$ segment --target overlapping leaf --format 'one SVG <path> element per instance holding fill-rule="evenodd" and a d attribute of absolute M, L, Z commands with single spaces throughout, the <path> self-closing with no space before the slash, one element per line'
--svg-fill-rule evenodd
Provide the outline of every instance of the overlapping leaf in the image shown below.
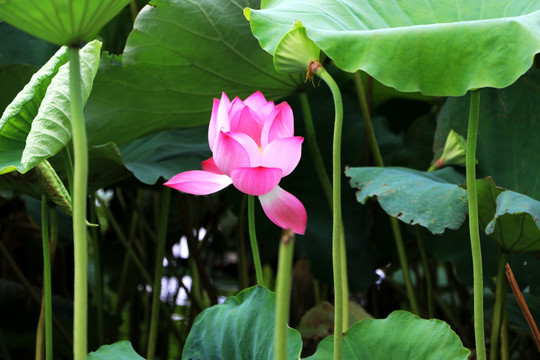
<path fill-rule="evenodd" d="M 229 298 L 222 304 L 214 306 L 203 311 L 197 318 L 189 334 L 183 351 L 182 358 L 191 360 L 202 359 L 226 360 L 245 359 L 274 359 L 274 329 L 275 307 L 275 294 L 263 287 L 257 286 L 241 291 L 237 296 Z M 302 344 L 299 333 L 293 329 L 288 329 L 288 359 L 299 359 Z"/>
<path fill-rule="evenodd" d="M 488 87 L 502 88 L 510 85 L 532 65 L 534 55 L 540 51 L 540 26 L 536 20 L 540 13 L 540 2 L 536 0 L 490 1 L 472 0 L 467 2 L 450 0 L 397 0 L 385 1 L 365 0 L 359 1 L 270 0 L 262 2 L 262 10 L 251 10 L 249 15 L 253 32 L 264 49 L 273 54 L 279 42 L 297 21 L 301 21 L 309 37 L 343 70 L 351 72 L 362 69 L 384 84 L 405 92 L 420 91 L 426 95 L 453 96 L 463 95 L 469 89 Z"/>
<path fill-rule="evenodd" d="M 201 162 L 209 158 L 211 154 L 208 144 L 207 131 L 208 131 L 206 126 L 189 129 L 174 129 L 143 137 L 120 147 L 120 151 L 125 164 L 126 168 L 132 172 L 137 179 L 146 184 L 155 184 L 159 178 L 169 179 L 178 173 L 184 171 L 201 169 Z"/>
<path fill-rule="evenodd" d="M 498 186 L 527 195 L 537 200 L 540 200 L 540 169 L 538 162 L 540 151 L 540 141 L 535 140 L 535 135 L 540 133 L 540 89 L 537 85 L 540 81 L 540 70 L 533 68 L 513 85 L 504 89 L 482 89 L 480 97 L 480 116 L 476 156 L 478 160 L 477 171 L 479 179 L 488 176 L 492 177 Z M 457 98 L 448 98 L 437 119 L 438 124 L 434 142 L 436 155 L 435 159 L 440 155 L 449 131 L 453 129 L 461 135 L 466 136 L 468 126 L 467 122 L 469 110 L 469 96 Z"/>
<path fill-rule="evenodd" d="M 194 2 L 156 0 L 141 10 L 136 20 L 125 49 L 121 66 L 105 60 L 96 79 L 95 87 L 86 109 L 89 143 L 100 144 L 112 141 L 120 146 L 148 134 L 174 128 L 182 128 L 208 124 L 214 98 L 219 98 L 224 90 L 231 98 L 237 96 L 244 98 L 257 90 L 262 91 L 269 100 L 282 97 L 291 93 L 302 84 L 303 79 L 277 73 L 272 62 L 272 57 L 261 49 L 254 38 L 243 15 L 243 7 L 259 5 L 257 0 L 207 0 Z"/>
<path fill-rule="evenodd" d="M 17 169 L 22 172 L 25 169 L 21 163 L 22 157 L 22 153 L 26 145 L 26 138 L 30 131 L 32 122 L 37 113 L 43 99 L 53 77 L 57 74 L 60 67 L 67 62 L 67 48 L 62 48 L 35 74 L 33 75 L 31 80 L 6 109 L 0 119 L 0 174 L 10 172 Z"/>
<path fill-rule="evenodd" d="M 422 172 L 405 168 L 351 168 L 346 171 L 347 176 L 351 177 L 351 186 L 360 190 L 357 194 L 357 200 L 363 204 L 371 197 L 375 197 L 383 209 L 390 215 L 398 218 L 409 225 L 418 224 L 437 234 L 443 233 L 445 229 L 458 229 L 465 219 L 467 211 L 467 192 L 457 185 L 463 180 L 455 171 L 450 168 L 431 173 Z"/>
<path fill-rule="evenodd" d="M 522 253 L 540 253 L 540 202 L 533 199 L 525 195 L 497 187 L 491 178 L 482 179 L 477 181 L 478 197 L 480 205 L 479 210 L 479 218 L 482 226 L 485 230 L 485 233 L 495 240 L 504 251 Z"/>
<path fill-rule="evenodd" d="M 29 84 L 23 89 L 6 109 L 0 120 L 0 174 L 16 170 L 24 174 L 41 161 L 55 155 L 70 141 L 71 137 L 69 90 L 69 71 L 66 48 L 63 48 L 33 76 Z M 98 67 L 101 42 L 93 41 L 85 46 L 80 52 L 84 99 L 87 99 L 92 87 L 92 82 Z"/>
<path fill-rule="evenodd" d="M 385 319 L 366 319 L 357 323 L 348 330 L 343 337 L 343 359 L 354 360 L 368 359 L 372 360 L 401 359 L 466 360 L 471 352 L 464 348 L 457 334 L 444 322 L 436 319 L 426 320 L 405 311 L 395 311 Z M 333 336 L 329 336 L 320 343 L 316 353 L 305 360 L 324 360 L 333 358 Z"/>

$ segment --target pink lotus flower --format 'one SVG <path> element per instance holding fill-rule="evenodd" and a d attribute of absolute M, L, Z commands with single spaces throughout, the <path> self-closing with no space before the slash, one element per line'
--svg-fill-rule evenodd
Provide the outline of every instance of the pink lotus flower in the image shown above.
<path fill-rule="evenodd" d="M 297 165 L 301 156 L 302 137 L 294 136 L 294 120 L 292 110 L 285 101 L 275 106 L 272 101 L 268 102 L 261 92 L 256 92 L 243 101 L 237 97 L 231 102 L 224 92 L 220 100 L 214 99 L 208 134 L 209 145 L 214 157 L 202 162 L 203 171 L 197 170 L 180 173 L 171 178 L 165 185 L 184 192 L 197 195 L 207 195 L 218 191 L 232 184 L 239 190 L 247 194 L 258 196 L 264 212 L 272 222 L 284 229 L 290 229 L 299 234 L 304 234 L 307 220 L 306 209 L 296 197 L 284 190 L 278 185 L 281 179 L 291 173 Z"/>

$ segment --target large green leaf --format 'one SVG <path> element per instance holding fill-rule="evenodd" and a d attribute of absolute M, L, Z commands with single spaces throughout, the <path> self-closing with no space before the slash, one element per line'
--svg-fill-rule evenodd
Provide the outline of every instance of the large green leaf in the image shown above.
<path fill-rule="evenodd" d="M 16 97 L 6 109 L 0 120 L 0 174 L 16 170 L 24 174 L 41 161 L 55 155 L 70 141 L 71 137 L 69 90 L 69 68 L 67 64 L 67 57 L 66 48 L 63 48 L 33 76 L 30 82 Z M 85 46 L 80 52 L 81 66 L 81 74 L 83 82 L 83 96 L 87 99 L 92 87 L 92 82 L 97 70 L 101 43 L 97 41 L 93 41 Z"/>
<path fill-rule="evenodd" d="M 261 49 L 254 38 L 242 13 L 244 7 L 259 5 L 257 0 L 239 0 L 169 1 L 157 0 L 139 12 L 125 49 L 121 66 L 111 61 L 103 61 L 95 83 L 94 90 L 86 108 L 89 143 L 100 144 L 112 141 L 120 146 L 145 135 L 169 129 L 208 124 L 214 98 L 219 98 L 224 90 L 231 98 L 237 96 L 244 98 L 257 90 L 261 90 L 268 99 L 283 97 L 303 85 L 303 78 L 276 73 L 271 57 Z"/>
<path fill-rule="evenodd" d="M 59 45 L 79 45 L 88 37 L 93 35 L 125 6 L 130 0 L 42 0 L 38 1 L 28 0 L 7 1 L 3 0 L 0 3 L 0 18 L 6 22 L 33 35 Z"/>
<path fill-rule="evenodd" d="M 235 296 L 228 299 L 222 304 L 214 306 L 203 311 L 196 319 L 187 339 L 182 355 L 182 359 L 196 360 L 201 359 L 225 360 L 246 359 L 269 360 L 274 359 L 274 329 L 275 307 L 275 294 L 263 287 L 257 286 L 244 290 Z M 288 328 L 288 359 L 299 359 L 302 344 L 300 335 L 296 330 Z"/>
<path fill-rule="evenodd" d="M 482 89 L 480 97 L 480 116 L 476 156 L 478 160 L 477 171 L 478 177 L 492 176 L 498 186 L 529 196 L 540 201 L 540 169 L 538 162 L 540 151 L 540 141 L 535 140 L 534 135 L 540 134 L 540 89 L 537 85 L 540 81 L 540 71 L 534 68 L 512 85 L 504 89 Z M 458 98 L 448 98 L 438 117 L 438 127 L 435 135 L 434 146 L 437 159 L 441 152 L 448 134 L 452 128 L 461 135 L 466 137 L 467 133 L 469 106 L 469 95 Z"/>
<path fill-rule="evenodd" d="M 464 94 L 467 90 L 486 87 L 505 88 L 531 67 L 534 55 L 540 51 L 540 25 L 536 20 L 540 14 L 540 1 L 534 0 L 492 1 L 474 0 L 466 1 L 444 0 L 391 0 L 387 1 L 367 0 L 356 1 L 338 0 L 268 0 L 262 2 L 262 10 L 251 10 L 248 14 L 253 32 L 264 49 L 273 55 L 279 42 L 297 21 L 301 21 L 309 36 L 334 62 L 341 69 L 350 72 L 362 69 L 384 84 L 405 92 L 420 91 L 426 95 L 455 96 Z"/>
<path fill-rule="evenodd" d="M 453 229 L 459 228 L 465 219 L 467 211 L 467 192 L 457 185 L 464 180 L 453 170 L 449 168 L 431 173 L 422 172 L 405 168 L 388 168 L 351 168 L 346 171 L 346 175 L 351 177 L 351 186 L 360 190 L 357 194 L 357 200 L 363 204 L 371 197 L 375 197 L 383 209 L 390 215 L 398 218 L 409 225 L 418 224 L 426 228 L 435 234 L 443 233 L 446 228 Z"/>
<path fill-rule="evenodd" d="M 470 351 L 464 347 L 456 333 L 444 322 L 436 319 L 426 320 L 405 311 L 395 311 L 385 319 L 366 319 L 357 323 L 348 330 L 343 337 L 343 359 L 352 360 L 361 360 L 365 359 L 376 360 L 398 359 L 407 360 L 450 360 L 467 359 Z M 319 345 L 317 351 L 313 356 L 306 358 L 306 360 L 325 360 L 333 358 L 333 335 L 324 339 Z"/>
<path fill-rule="evenodd" d="M 110 345 L 104 345 L 100 347 L 97 351 L 91 352 L 88 356 L 88 360 L 107 360 L 111 359 L 120 360 L 144 360 L 144 358 L 137 354 L 129 341 L 120 341 Z"/>

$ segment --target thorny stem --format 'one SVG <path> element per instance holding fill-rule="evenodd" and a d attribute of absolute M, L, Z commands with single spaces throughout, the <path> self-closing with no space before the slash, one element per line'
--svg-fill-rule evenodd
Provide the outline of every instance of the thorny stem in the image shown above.
<path fill-rule="evenodd" d="M 333 211 L 332 190 L 332 186 L 324 165 L 324 163 L 318 146 L 311 112 L 308 98 L 306 92 L 300 93 L 300 97 L 305 124 L 307 138 L 314 165 L 320 182 L 329 204 L 331 211 Z M 341 251 L 341 261 L 343 281 L 343 327 L 345 331 L 348 328 L 349 308 L 348 300 L 349 296 L 346 251 Z M 341 248 L 346 250 L 346 244 L 344 227 L 342 221 L 340 228 Z"/>
<path fill-rule="evenodd" d="M 342 221 L 341 202 L 341 142 L 343 119 L 343 107 L 341 95 L 338 85 L 322 65 L 316 61 L 312 61 L 309 66 L 310 71 L 320 77 L 329 87 L 333 95 L 335 110 L 335 118 L 333 144 L 333 169 L 332 173 L 333 191 L 332 197 L 333 201 L 332 257 L 333 263 L 335 300 L 334 301 L 335 310 L 334 325 L 334 360 L 342 360 L 342 343 L 343 323 L 344 319 L 343 312 L 344 308 L 343 303 L 343 280 L 342 253 L 341 228 Z"/>
<path fill-rule="evenodd" d="M 289 316 L 292 266 L 294 249 L 294 233 L 289 230 L 285 230 L 280 242 L 278 262 L 278 267 L 276 285 L 276 308 L 275 327 L 274 331 L 275 335 L 275 360 L 285 360 L 288 358 L 287 353 L 287 323 Z"/>
<path fill-rule="evenodd" d="M 501 326 L 502 326 L 502 320 L 504 311 L 503 307 L 506 294 L 505 267 L 508 257 L 507 253 L 505 252 L 499 247 L 496 284 L 495 297 L 495 303 L 493 312 L 491 332 L 490 357 L 490 360 L 495 360 L 498 358 L 497 353 L 498 355 L 499 340 L 503 333 Z"/>
<path fill-rule="evenodd" d="M 87 356 L 87 311 L 88 305 L 87 272 L 88 254 L 86 220 L 87 183 L 88 171 L 88 158 L 86 132 L 83 111 L 82 83 L 81 79 L 79 49 L 78 47 L 69 47 L 70 86 L 70 96 L 74 157 L 74 184 L 72 197 L 73 201 L 73 225 L 74 247 L 74 316 L 73 320 L 74 346 L 73 351 L 75 360 L 85 360 Z"/>
<path fill-rule="evenodd" d="M 389 216 L 399 258 L 407 295 L 412 312 L 419 315 L 419 310 L 411 280 L 405 249 L 398 219 L 394 217 Z M 383 159 L 378 145 L 369 110 L 362 81 L 359 72 L 355 72 L 355 82 L 363 118 L 366 133 L 369 140 L 371 150 L 373 154 L 375 165 L 379 167 L 384 167 Z"/>
<path fill-rule="evenodd" d="M 97 311 L 97 319 L 98 339 L 100 344 L 103 344 L 105 340 L 104 337 L 105 333 L 104 326 L 104 315 L 103 292 L 103 277 L 101 267 L 100 237 L 99 232 L 97 227 L 92 227 L 90 230 L 90 242 L 92 249 L 92 260 L 94 264 L 94 278 L 95 286 L 94 291 L 95 300 Z M 94 223 L 98 223 L 98 220 L 96 210 L 96 196 L 94 193 L 90 198 L 90 220 Z"/>
<path fill-rule="evenodd" d="M 473 270 L 473 284 L 474 294 L 473 299 L 475 340 L 477 356 L 477 360 L 486 360 L 486 355 L 484 333 L 483 289 L 483 280 L 482 259 L 478 219 L 478 203 L 476 187 L 476 171 L 475 167 L 477 134 L 479 118 L 479 110 L 480 92 L 477 90 L 471 92 L 471 97 L 469 119 L 467 138 L 466 161 L 466 179 L 468 200 L 469 224 Z"/>
<path fill-rule="evenodd" d="M 152 360 L 155 358 L 155 354 L 157 339 L 157 329 L 159 317 L 159 306 L 161 302 L 160 298 L 161 288 L 161 283 L 163 271 L 163 259 L 165 255 L 165 249 L 167 230 L 170 200 L 170 188 L 164 187 L 162 196 L 158 231 L 157 232 L 157 244 L 155 264 L 154 281 L 152 289 L 152 297 L 151 318 L 149 335 L 147 353 L 147 359 Z"/>
<path fill-rule="evenodd" d="M 41 212 L 42 235 L 43 251 L 44 274 L 43 287 L 45 314 L 45 350 L 46 360 L 53 360 L 53 343 L 52 320 L 52 305 L 51 282 L 51 256 L 49 244 L 48 207 L 46 195 L 42 195 Z M 38 352 L 40 349 L 36 349 Z"/>
<path fill-rule="evenodd" d="M 255 222 L 254 196 L 248 194 L 248 213 L 249 231 L 249 235 L 256 275 L 257 285 L 264 286 L 264 281 L 263 272 L 261 264 L 257 241 L 256 237 Z"/>

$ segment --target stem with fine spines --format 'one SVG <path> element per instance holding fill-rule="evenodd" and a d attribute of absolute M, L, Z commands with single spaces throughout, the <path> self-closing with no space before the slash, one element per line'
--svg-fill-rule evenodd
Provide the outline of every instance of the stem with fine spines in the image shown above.
<path fill-rule="evenodd" d="M 86 208 L 87 192 L 88 160 L 86 132 L 83 111 L 82 83 L 81 79 L 79 47 L 69 47 L 70 91 L 70 103 L 74 156 L 74 179 L 72 199 L 73 203 L 73 225 L 74 247 L 74 317 L 73 321 L 74 345 L 74 360 L 85 360 L 87 356 L 87 309 L 88 305 L 87 272 L 88 257 L 87 252 Z"/>
<path fill-rule="evenodd" d="M 46 360 L 53 360 L 53 344 L 52 321 L 52 305 L 51 282 L 51 268 L 49 238 L 48 215 L 47 195 L 42 195 L 41 212 L 42 237 L 43 249 L 44 274 L 43 287 L 43 293 L 45 313 L 45 350 Z M 39 352 L 39 349 L 35 350 Z"/>
<path fill-rule="evenodd" d="M 418 306 L 411 279 L 404 245 L 398 219 L 389 215 L 391 227 L 395 241 L 405 286 L 408 299 L 412 312 L 418 315 L 420 315 Z M 384 163 L 378 144 L 372 123 L 371 116 L 369 110 L 361 77 L 360 78 L 359 70 L 355 74 L 355 83 L 365 128 L 366 133 L 369 141 L 375 164 L 378 167 L 384 167 Z"/>
<path fill-rule="evenodd" d="M 499 247 L 498 251 L 497 272 L 496 282 L 495 299 L 492 321 L 490 351 L 490 360 L 495 360 L 498 358 L 499 348 L 499 339 L 501 338 L 503 333 L 502 328 L 502 320 L 505 309 L 503 307 L 505 303 L 506 291 L 506 284 L 505 265 L 508 259 L 508 254 Z"/>
<path fill-rule="evenodd" d="M 313 61 L 309 67 L 310 71 L 320 77 L 328 86 L 332 92 L 335 109 L 334 138 L 333 136 L 333 169 L 332 173 L 333 191 L 332 195 L 333 205 L 332 255 L 334 279 L 334 289 L 335 297 L 334 304 L 335 308 L 334 329 L 334 360 L 342 360 L 342 353 L 343 313 L 344 309 L 343 302 L 343 280 L 342 253 L 341 228 L 342 221 L 341 202 L 341 142 L 343 119 L 343 106 L 341 94 L 338 85 L 322 65 L 318 61 Z"/>
<path fill-rule="evenodd" d="M 252 195 L 248 195 L 248 213 L 249 231 L 250 243 L 252 251 L 253 258 L 256 275 L 257 285 L 264 286 L 263 270 L 262 269 L 256 236 L 255 223 L 254 197 L 253 195 Z"/>
<path fill-rule="evenodd" d="M 292 266 L 294 249 L 294 233 L 290 230 L 285 230 L 280 242 L 276 286 L 276 306 L 275 327 L 274 331 L 275 339 L 275 360 L 285 360 L 288 358 L 287 353 L 287 323 L 289 316 Z"/>
<path fill-rule="evenodd" d="M 311 112 L 308 98 L 306 93 L 302 92 L 300 95 L 302 110 L 304 117 L 306 132 L 309 148 L 318 177 L 330 207 L 330 210 L 333 211 L 332 186 L 329 178 L 325 169 L 321 154 L 318 146 Z M 348 327 L 349 302 L 348 301 L 349 295 L 346 251 L 341 251 L 341 261 L 343 281 L 343 327 L 346 331 Z M 341 249 L 346 249 L 346 244 L 344 227 L 342 222 L 340 226 Z"/>
<path fill-rule="evenodd" d="M 163 271 L 163 260 L 165 256 L 165 248 L 170 200 L 170 188 L 165 187 L 162 194 L 160 214 L 159 225 L 157 235 L 157 244 L 155 264 L 154 281 L 152 288 L 152 301 L 150 325 L 147 353 L 147 359 L 152 360 L 155 358 L 155 354 L 157 339 L 157 329 L 159 317 L 159 312 L 161 287 L 161 283 Z"/>
<path fill-rule="evenodd" d="M 482 259 L 478 219 L 478 203 L 476 187 L 476 145 L 479 116 L 479 110 L 480 92 L 477 90 L 471 92 L 471 97 L 469 119 L 468 124 L 466 158 L 466 179 L 468 202 L 470 238 L 473 268 L 473 283 L 474 294 L 473 299 L 475 340 L 477 356 L 477 360 L 486 360 L 486 355 L 484 333 L 483 289 L 483 280 Z"/>

